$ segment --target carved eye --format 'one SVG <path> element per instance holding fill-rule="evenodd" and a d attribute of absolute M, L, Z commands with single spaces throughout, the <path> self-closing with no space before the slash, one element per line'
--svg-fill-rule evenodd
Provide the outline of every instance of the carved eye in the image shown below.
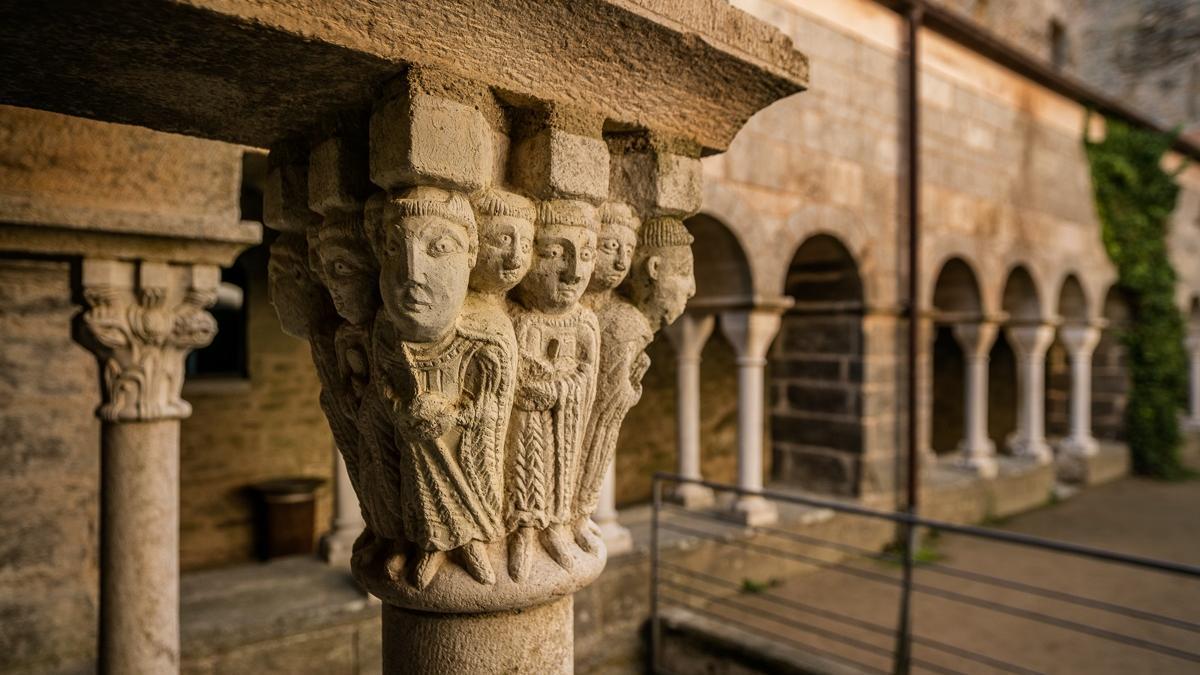
<path fill-rule="evenodd" d="M 508 234 L 503 234 L 498 237 L 499 243 L 503 246 L 509 246 L 512 242 L 512 236 Z"/>
<path fill-rule="evenodd" d="M 454 253 L 458 251 L 460 247 L 456 241 L 451 236 L 442 236 L 433 241 L 430 245 L 429 252 L 431 256 L 438 257 Z"/>
<path fill-rule="evenodd" d="M 557 259 L 562 257 L 563 250 L 561 246 L 552 245 L 541 248 L 538 254 L 542 257 L 550 259 Z"/>
<path fill-rule="evenodd" d="M 353 275 L 355 271 L 354 267 L 345 261 L 340 260 L 333 262 L 333 271 L 336 276 L 344 277 Z"/>
<path fill-rule="evenodd" d="M 591 261 L 594 256 L 594 249 L 590 247 L 587 247 L 580 250 L 579 255 L 579 259 L 583 261 Z"/>
<path fill-rule="evenodd" d="M 620 247 L 617 241 L 609 239 L 605 240 L 601 243 L 601 248 L 607 252 L 613 252 L 619 250 Z"/>
<path fill-rule="evenodd" d="M 521 242 L 521 251 L 526 254 L 530 252 L 532 248 L 531 241 L 523 239 Z"/>

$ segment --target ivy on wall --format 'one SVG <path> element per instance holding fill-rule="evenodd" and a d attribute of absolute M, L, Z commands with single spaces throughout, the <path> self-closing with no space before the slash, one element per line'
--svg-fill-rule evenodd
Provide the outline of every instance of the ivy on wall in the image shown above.
<path fill-rule="evenodd" d="M 1100 142 L 1085 141 L 1091 172 L 1094 195 L 1107 253 L 1118 269 L 1117 287 L 1129 303 L 1130 323 L 1120 335 L 1127 350 L 1131 385 L 1126 411 L 1126 434 L 1136 473 L 1164 478 L 1177 478 L 1186 474 L 1180 460 L 1181 433 L 1176 413 L 1183 402 L 1186 383 L 1183 316 L 1175 304 L 1176 274 L 1168 258 L 1166 235 L 1179 190 L 1175 174 L 1162 170 L 1162 158 L 1174 141 L 1175 136 L 1133 127 L 1120 121 L 1108 119 L 1106 138 Z"/>

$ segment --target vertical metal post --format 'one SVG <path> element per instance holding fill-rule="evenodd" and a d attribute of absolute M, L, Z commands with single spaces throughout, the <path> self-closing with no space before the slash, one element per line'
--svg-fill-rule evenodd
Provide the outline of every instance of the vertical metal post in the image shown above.
<path fill-rule="evenodd" d="M 917 530 L 912 520 L 918 513 L 920 460 L 918 447 L 919 399 L 918 364 L 921 334 L 920 281 L 921 268 L 920 245 L 920 120 L 919 81 L 919 34 L 923 16 L 922 0 L 910 0 L 908 4 L 907 21 L 908 58 L 907 62 L 908 222 L 909 226 L 908 249 L 908 314 L 907 445 L 906 510 L 908 517 L 903 527 L 903 576 L 894 657 L 894 672 L 898 675 L 908 675 L 911 664 L 911 636 L 912 630 L 911 597 Z"/>
<path fill-rule="evenodd" d="M 659 476 L 655 476 L 652 485 L 652 514 L 650 539 L 650 656 L 652 673 L 657 673 L 662 671 L 660 663 L 661 643 L 661 625 L 658 606 L 659 578 L 659 520 L 661 516 L 662 494 L 662 485 L 663 479 Z"/>

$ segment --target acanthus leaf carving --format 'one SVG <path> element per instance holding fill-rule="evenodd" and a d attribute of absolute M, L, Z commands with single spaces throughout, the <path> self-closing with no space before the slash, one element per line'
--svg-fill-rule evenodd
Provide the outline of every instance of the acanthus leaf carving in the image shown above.
<path fill-rule="evenodd" d="M 87 343 L 101 360 L 104 400 L 98 411 L 100 417 L 109 422 L 184 418 L 190 414 L 191 408 L 181 397 L 185 358 L 192 350 L 208 345 L 216 334 L 216 320 L 205 310 L 215 302 L 219 277 L 215 266 L 178 266 L 149 262 L 134 263 L 109 260 L 86 259 L 83 263 L 83 295 L 87 308 L 80 319 L 88 337 Z"/>

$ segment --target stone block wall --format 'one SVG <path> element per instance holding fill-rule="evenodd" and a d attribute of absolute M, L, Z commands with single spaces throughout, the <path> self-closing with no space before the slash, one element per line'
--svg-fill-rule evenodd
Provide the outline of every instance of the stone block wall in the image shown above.
<path fill-rule="evenodd" d="M 99 421 L 93 414 L 100 401 L 95 357 L 72 340 L 72 318 L 80 311 L 71 294 L 72 265 L 67 261 L 0 259 L 0 531 L 5 535 L 0 541 L 0 673 L 86 672 L 94 668 L 98 613 Z"/>
<path fill-rule="evenodd" d="M 813 314 L 790 312 L 783 317 L 780 332 L 770 355 L 770 397 L 773 479 L 812 490 L 841 494 L 857 494 L 861 482 L 863 443 L 863 345 L 862 316 L 858 314 Z"/>
<path fill-rule="evenodd" d="M 333 463 L 333 441 L 318 402 L 320 388 L 306 342 L 284 335 L 267 296 L 265 247 L 257 247 L 246 252 L 238 261 L 248 274 L 246 291 L 248 375 L 247 379 L 191 380 L 185 384 L 184 396 L 193 406 L 193 415 L 182 423 L 181 440 L 181 568 L 188 570 L 247 561 L 254 557 L 254 514 L 248 486 L 256 482 L 283 477 L 306 476 L 331 479 Z M 319 536 L 329 525 L 332 487 L 328 484 L 319 491 L 314 536 Z"/>

